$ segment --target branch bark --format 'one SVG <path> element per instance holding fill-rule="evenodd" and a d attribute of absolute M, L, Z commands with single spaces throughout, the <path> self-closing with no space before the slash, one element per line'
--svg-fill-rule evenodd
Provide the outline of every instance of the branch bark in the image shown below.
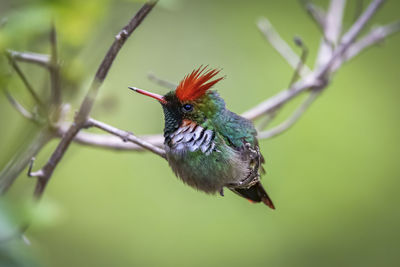
<path fill-rule="evenodd" d="M 29 63 L 36 64 L 42 67 L 48 68 L 49 67 L 50 57 L 49 55 L 41 54 L 30 52 L 20 52 L 12 50 L 7 50 L 7 53 L 16 61 Z"/>
<path fill-rule="evenodd" d="M 358 55 L 362 52 L 367 50 L 371 46 L 378 44 L 392 35 L 400 31 L 400 21 L 398 21 L 388 25 L 382 26 L 372 29 L 369 33 L 359 40 L 351 45 L 349 47 L 345 53 L 343 54 L 342 59 L 336 62 L 333 67 L 334 72 L 345 62 L 349 61 Z"/>
<path fill-rule="evenodd" d="M 162 79 L 158 77 L 154 74 L 153 73 L 149 73 L 148 75 L 148 79 L 156 84 L 157 84 L 170 90 L 175 90 L 178 85 L 178 84 Z"/>
<path fill-rule="evenodd" d="M 28 91 L 31 95 L 35 101 L 39 106 L 40 107 L 44 109 L 45 107 L 42 101 L 38 96 L 30 83 L 12 56 L 8 53 L 6 53 L 7 59 L 8 59 L 10 64 L 18 75 Z"/>
<path fill-rule="evenodd" d="M 319 90 L 315 90 L 317 91 L 312 91 L 305 100 L 293 113 L 289 118 L 277 126 L 269 130 L 261 132 L 258 134 L 258 138 L 261 139 L 268 139 L 276 136 L 284 132 L 294 125 L 301 117 L 304 113 L 310 106 L 315 100 L 317 98 L 321 91 Z"/>
<path fill-rule="evenodd" d="M 316 23 L 318 27 L 321 31 L 323 33 L 325 27 L 326 19 L 326 15 L 323 9 L 310 2 L 306 2 L 305 5 L 307 12 L 309 13 L 311 17 Z"/>
<path fill-rule="evenodd" d="M 295 70 L 299 64 L 302 63 L 300 58 L 284 40 L 280 36 L 273 27 L 267 18 L 262 18 L 258 21 L 257 25 L 259 29 L 264 36 L 269 42 L 272 46 L 287 62 Z M 303 77 L 307 76 L 311 72 L 308 66 L 304 64 L 302 69 L 299 74 Z"/>
<path fill-rule="evenodd" d="M 58 109 L 60 107 L 61 103 L 61 96 L 60 73 L 60 67 L 58 62 L 57 43 L 57 37 L 55 28 L 54 24 L 52 24 L 50 32 L 50 36 L 51 52 L 49 70 L 50 74 L 51 96 L 51 101 L 52 107 L 53 109 Z M 56 121 L 58 120 L 58 111 L 56 110 L 55 111 L 56 118 L 53 119 Z"/>
<path fill-rule="evenodd" d="M 323 89 L 329 84 L 329 80 L 333 72 L 331 68 L 336 62 L 340 62 L 343 56 L 359 34 L 361 30 L 365 27 L 366 22 L 369 21 L 383 3 L 383 0 L 373 0 L 366 10 L 346 33 L 341 39 L 339 46 L 331 52 L 326 49 L 327 45 L 324 41 L 321 44 L 320 50 L 326 50 L 325 54 L 318 57 L 316 68 L 308 75 L 301 80 L 292 85 L 291 88 L 285 90 L 268 99 L 251 109 L 241 115 L 247 118 L 253 120 L 265 114 L 274 110 L 301 93 L 310 89 L 315 89 L 319 90 Z M 325 35 L 330 37 L 333 42 L 340 38 L 338 34 L 341 32 L 337 29 L 341 27 L 341 23 L 336 18 L 326 22 L 331 24 L 331 26 L 325 28 Z M 328 13 L 341 17 L 342 15 L 345 1 L 341 0 L 332 0 Z M 285 59 L 291 53 L 284 55 Z M 276 50 L 282 54 L 282 50 Z"/>
<path fill-rule="evenodd" d="M 88 133 L 81 130 L 75 137 L 73 141 L 79 144 L 84 145 L 120 151 L 148 151 L 144 147 L 131 142 L 124 142 L 121 137 L 113 136 L 114 135 L 98 134 Z M 142 136 L 138 137 L 138 138 L 154 146 L 159 148 L 163 148 L 164 137 L 160 133 L 155 135 Z M 58 136 L 61 137 L 63 133 L 61 129 Z"/>
<path fill-rule="evenodd" d="M 163 149 L 156 146 L 144 140 L 137 137 L 131 133 L 129 132 L 118 129 L 109 125 L 93 119 L 89 118 L 87 122 L 87 127 L 95 127 L 105 131 L 116 136 L 120 137 L 123 142 L 125 142 L 129 141 L 156 154 L 164 158 L 165 158 L 165 152 Z"/>
<path fill-rule="evenodd" d="M 29 164 L 32 158 L 36 156 L 41 149 L 53 138 L 53 134 L 46 129 L 44 129 L 39 132 L 36 135 L 30 142 L 28 145 L 23 147 L 7 164 L 0 173 L 1 180 L 0 187 L 0 195 L 4 194 L 13 183 L 20 174 Z"/>
<path fill-rule="evenodd" d="M 345 7 L 346 1 L 344 0 L 331 0 L 329 8 L 325 18 L 324 19 L 323 37 L 321 38 L 321 42 L 316 62 L 316 66 L 319 67 L 327 63 L 331 57 L 333 53 L 334 46 L 338 41 L 341 31 L 343 12 Z"/>
<path fill-rule="evenodd" d="M 99 89 L 107 75 L 110 68 L 118 53 L 125 42 L 133 32 L 141 23 L 153 8 L 156 2 L 152 1 L 144 4 L 142 7 L 130 21 L 117 35 L 97 71 L 94 79 L 82 103 L 73 123 L 67 131 L 45 165 L 39 171 L 32 173 L 32 176 L 38 177 L 38 179 L 34 194 L 36 198 L 40 198 L 58 163 L 59 163 L 70 144 L 80 130 L 85 127 L 90 112 L 92 108 Z"/>
<path fill-rule="evenodd" d="M 363 28 L 364 28 L 366 24 L 372 17 L 382 5 L 384 2 L 384 0 L 373 0 L 366 10 L 363 13 L 359 18 L 352 26 L 343 36 L 341 40 L 341 45 L 346 47 L 350 45 L 360 33 Z"/>
<path fill-rule="evenodd" d="M 34 120 L 34 117 L 32 113 L 27 110 L 15 99 L 14 99 L 8 91 L 7 89 L 4 89 L 4 92 L 7 98 L 13 107 L 24 117 L 29 120 Z"/>
<path fill-rule="evenodd" d="M 287 102 L 301 93 L 311 88 L 323 86 L 323 82 L 315 77 L 315 75 L 311 74 L 306 77 L 306 78 L 295 83 L 289 88 L 282 91 L 259 104 L 252 108 L 242 114 L 242 116 L 250 120 L 254 120 L 267 113 L 273 111 L 273 110 Z"/>

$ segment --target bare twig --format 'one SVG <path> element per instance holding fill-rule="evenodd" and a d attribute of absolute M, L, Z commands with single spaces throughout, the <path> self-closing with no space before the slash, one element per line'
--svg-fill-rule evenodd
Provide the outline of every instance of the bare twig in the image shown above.
<path fill-rule="evenodd" d="M 259 132 L 263 130 L 269 126 L 273 121 L 275 118 L 277 114 L 279 109 L 277 109 L 266 113 L 265 117 L 262 118 L 260 122 L 257 126 L 257 128 L 256 126 L 257 132 Z"/>
<path fill-rule="evenodd" d="M 341 39 L 341 45 L 344 46 L 349 46 L 357 37 L 366 24 L 368 22 L 381 6 L 384 2 L 384 0 L 373 0 L 366 10 L 346 33 L 345 33 Z"/>
<path fill-rule="evenodd" d="M 314 101 L 320 93 L 322 91 L 318 90 L 315 90 L 317 91 L 312 91 L 305 100 L 293 113 L 289 118 L 277 126 L 269 130 L 261 132 L 258 134 L 258 138 L 261 139 L 266 139 L 274 137 L 286 131 L 287 130 L 297 122 L 303 114 Z"/>
<path fill-rule="evenodd" d="M 18 65 L 13 58 L 9 53 L 6 53 L 6 55 L 8 59 L 10 64 L 16 72 L 20 78 L 31 95 L 34 99 L 37 104 L 41 107 L 44 107 L 44 105 L 40 98 L 37 95 L 31 84 L 29 82 L 26 77 L 21 70 Z"/>
<path fill-rule="evenodd" d="M 342 60 L 342 57 L 355 40 L 367 23 L 377 11 L 384 2 L 384 0 L 373 0 L 368 7 L 364 12 L 348 31 L 345 33 L 341 39 L 340 44 L 336 50 L 327 64 L 318 70 L 320 75 L 321 74 L 329 72 L 332 67 L 333 66 Z"/>
<path fill-rule="evenodd" d="M 261 18 L 257 23 L 258 28 L 264 36 L 277 51 L 289 64 L 293 69 L 296 69 L 298 65 L 301 60 L 300 58 L 292 49 L 280 36 L 275 30 L 267 18 Z M 303 77 L 310 73 L 309 67 L 305 65 L 300 73 Z"/>
<path fill-rule="evenodd" d="M 68 148 L 70 144 L 80 130 L 85 127 L 88 119 L 88 116 L 92 108 L 99 89 L 107 75 L 109 70 L 111 67 L 113 62 L 121 48 L 127 39 L 149 13 L 157 2 L 151 1 L 144 4 L 142 7 L 130 21 L 117 35 L 97 71 L 94 79 L 82 103 L 73 123 L 67 131 L 45 165 L 38 171 L 33 174 L 38 177 L 38 179 L 35 191 L 35 195 L 38 199 L 42 194 L 54 170 Z"/>
<path fill-rule="evenodd" d="M 356 3 L 353 19 L 353 23 L 354 22 L 358 19 L 362 12 L 363 8 L 363 0 L 357 0 Z"/>
<path fill-rule="evenodd" d="M 176 89 L 176 88 L 178 85 L 172 82 L 162 79 L 158 77 L 154 74 L 149 72 L 147 76 L 149 80 L 159 85 L 168 89 L 172 90 Z"/>
<path fill-rule="evenodd" d="M 50 66 L 49 70 L 50 74 L 51 94 L 51 104 L 53 108 L 58 109 L 61 103 L 61 94 L 60 77 L 60 73 L 58 60 L 57 45 L 57 37 L 55 28 L 54 24 L 52 24 L 50 32 L 50 41 L 51 47 Z M 56 120 L 58 119 L 56 115 Z M 58 113 L 57 110 L 56 113 Z"/>
<path fill-rule="evenodd" d="M 259 29 L 264 36 L 270 43 L 275 50 L 284 58 L 295 71 L 294 76 L 290 84 L 290 88 L 297 77 L 299 75 L 304 78 L 312 72 L 304 62 L 304 60 L 297 55 L 291 48 L 280 36 L 275 30 L 267 18 L 261 18 L 257 24 Z M 249 119 L 255 119 L 263 115 L 269 116 L 271 112 L 275 112 L 274 116 L 270 116 L 271 120 L 275 116 L 282 103 L 290 99 L 299 93 L 308 87 L 304 87 L 298 92 L 294 90 L 293 94 L 288 94 L 284 96 L 286 93 L 279 94 L 276 99 L 281 99 L 281 104 L 273 102 L 276 100 L 268 102 L 274 105 L 266 106 L 266 103 L 268 100 L 264 102 L 265 106 L 264 105 L 265 111 L 263 112 L 261 106 L 256 107 L 244 113 L 243 116 Z M 260 127 L 264 128 L 269 122 L 268 118 Z M 307 56 L 307 53 L 302 53 L 302 57 Z M 292 87 L 296 89 L 296 85 Z"/>
<path fill-rule="evenodd" d="M 362 52 L 367 50 L 371 46 L 377 44 L 381 42 L 388 37 L 393 34 L 400 31 L 400 20 L 391 24 L 384 26 L 378 27 L 373 29 L 366 35 L 362 38 L 356 42 L 349 46 L 348 50 L 344 53 L 341 60 L 337 61 L 333 67 L 333 71 L 336 71 L 340 67 L 342 63 L 350 60 Z"/>
<path fill-rule="evenodd" d="M 291 88 L 282 91 L 242 114 L 245 117 L 251 120 L 257 118 L 270 111 L 282 105 L 302 92 L 303 92 L 310 88 L 316 88 L 323 89 L 328 83 L 328 77 L 331 72 L 331 68 L 334 63 L 341 58 L 358 35 L 365 25 L 368 20 L 372 17 L 383 2 L 383 0 L 373 0 L 367 9 L 343 37 L 339 46 L 334 50 L 334 54 L 328 51 L 327 54 L 331 55 L 327 59 L 325 64 L 319 65 L 317 67 L 313 72 L 301 80 L 293 84 Z M 330 10 L 336 10 L 336 12 L 344 12 L 338 7 L 332 8 Z M 331 0 L 334 1 L 339 1 L 340 6 L 344 6 L 343 0 Z M 337 27 L 340 23 L 335 20 L 331 20 Z M 337 37 L 333 33 L 330 37 Z M 336 29 L 335 32 L 339 32 Z M 321 45 L 325 45 L 323 42 Z"/>
<path fill-rule="evenodd" d="M 342 24 L 342 20 L 344 8 L 345 8 L 346 0 L 331 0 L 329 8 L 326 15 L 325 20 L 323 34 L 323 38 L 322 38 L 316 62 L 316 66 L 319 67 L 327 63 L 331 57 L 333 53 L 333 47 L 338 41 L 341 32 Z"/>
<path fill-rule="evenodd" d="M 125 142 L 119 137 L 111 135 L 99 134 L 89 133 L 81 131 L 75 136 L 73 141 L 80 144 L 89 146 L 102 148 L 114 150 L 127 151 L 147 151 L 144 147 L 131 142 Z M 155 135 L 141 136 L 139 138 L 149 143 L 154 146 L 161 148 L 163 147 L 164 137 L 160 134 Z M 62 133 L 60 132 L 60 138 Z"/>
<path fill-rule="evenodd" d="M 295 37 L 294 40 L 295 44 L 302 49 L 300 60 L 295 70 L 292 78 L 289 84 L 289 87 L 298 79 L 302 70 L 302 69 L 305 65 L 308 54 L 308 49 L 300 37 Z"/>
<path fill-rule="evenodd" d="M 28 177 L 34 177 L 32 174 L 33 165 L 36 158 L 34 157 L 32 157 L 29 164 L 27 174 Z"/>
<path fill-rule="evenodd" d="M 7 51 L 12 58 L 17 61 L 22 62 L 37 64 L 38 65 L 47 68 L 49 67 L 50 60 L 50 56 L 48 55 L 41 54 L 30 52 L 20 52 L 11 50 L 7 50 Z"/>
<path fill-rule="evenodd" d="M 34 118 L 33 114 L 28 111 L 15 99 L 14 99 L 8 91 L 7 89 L 3 89 L 6 96 L 9 101 L 14 108 L 24 117 L 30 120 L 33 120 Z"/>
<path fill-rule="evenodd" d="M 47 129 L 43 129 L 38 133 L 35 136 L 27 145 L 22 147 L 18 153 L 14 156 L 0 172 L 0 195 L 4 194 L 12 184 L 18 176 L 29 164 L 32 158 L 36 156 L 39 151 L 53 138 L 53 134 L 49 131 Z"/>
<path fill-rule="evenodd" d="M 308 78 L 300 80 L 291 86 L 291 88 L 282 91 L 270 98 L 250 109 L 242 114 L 242 116 L 248 119 L 253 120 L 271 111 L 287 102 L 302 92 L 310 88 L 315 87 L 322 87 L 322 82 L 314 77 L 314 75 L 309 75 Z"/>
<path fill-rule="evenodd" d="M 131 133 L 116 128 L 96 120 L 89 118 L 87 122 L 87 126 L 90 127 L 95 127 L 103 130 L 109 133 L 119 137 L 125 142 L 129 141 L 142 147 L 164 158 L 165 158 L 165 152 L 163 149 L 156 146 L 144 140 L 137 137 Z"/>
<path fill-rule="evenodd" d="M 325 27 L 325 21 L 326 15 L 324 10 L 313 3 L 309 1 L 308 0 L 305 4 L 305 7 L 307 11 L 310 16 L 316 23 L 319 29 L 323 32 Z"/>
<path fill-rule="evenodd" d="M 325 36 L 331 44 L 336 44 L 340 36 L 342 28 L 342 19 L 346 2 L 346 0 L 331 0 L 331 2 L 326 16 L 325 31 Z"/>

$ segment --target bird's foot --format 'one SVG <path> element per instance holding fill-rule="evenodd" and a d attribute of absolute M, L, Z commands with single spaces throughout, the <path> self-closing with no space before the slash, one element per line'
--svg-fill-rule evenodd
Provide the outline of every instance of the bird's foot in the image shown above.
<path fill-rule="evenodd" d="M 228 187 L 233 188 L 248 188 L 252 186 L 258 182 L 259 180 L 259 176 L 254 177 L 250 176 L 245 179 L 241 181 L 234 183 L 230 183 L 228 186 Z"/>

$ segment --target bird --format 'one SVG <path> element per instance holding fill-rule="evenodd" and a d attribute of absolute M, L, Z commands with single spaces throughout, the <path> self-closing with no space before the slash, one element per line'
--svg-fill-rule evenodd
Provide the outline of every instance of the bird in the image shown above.
<path fill-rule="evenodd" d="M 206 66 L 201 66 L 184 77 L 175 89 L 164 95 L 157 94 L 134 87 L 128 87 L 138 93 L 155 99 L 161 104 L 164 115 L 164 147 L 166 154 L 166 158 L 175 175 L 188 185 L 198 190 L 211 194 L 218 194 L 224 197 L 224 187 L 253 203 L 262 203 L 275 210 L 274 204 L 261 183 L 259 176 L 265 172 L 262 165 L 265 161 L 263 156 L 260 152 L 256 129 L 251 121 L 227 109 L 225 102 L 216 91 L 209 89 L 226 77 L 215 78 L 221 70 L 210 68 Z"/>

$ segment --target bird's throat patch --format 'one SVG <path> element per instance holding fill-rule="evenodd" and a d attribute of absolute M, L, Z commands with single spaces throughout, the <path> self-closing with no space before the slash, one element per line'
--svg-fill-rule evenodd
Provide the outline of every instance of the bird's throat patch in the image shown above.
<path fill-rule="evenodd" d="M 178 153 L 183 153 L 188 151 L 193 152 L 198 150 L 206 154 L 211 153 L 215 148 L 214 138 L 214 134 L 212 130 L 207 129 L 201 126 L 190 120 L 184 119 L 181 124 L 179 128 L 169 136 L 169 141 L 167 145 L 174 151 Z"/>

